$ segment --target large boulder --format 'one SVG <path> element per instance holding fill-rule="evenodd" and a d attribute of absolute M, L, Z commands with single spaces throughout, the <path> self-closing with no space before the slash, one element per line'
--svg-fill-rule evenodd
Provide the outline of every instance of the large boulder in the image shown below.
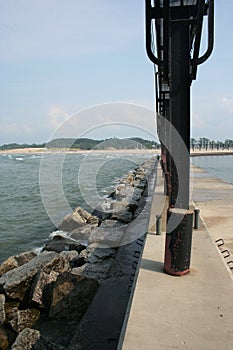
<path fill-rule="evenodd" d="M 25 328 L 18 336 L 15 341 L 11 348 L 11 350 L 59 350 L 66 350 L 61 346 L 57 344 L 52 343 L 50 340 L 43 336 L 41 334 L 38 330 L 27 328 Z"/>
<path fill-rule="evenodd" d="M 116 253 L 116 249 L 111 248 L 107 245 L 101 245 L 101 246 L 97 243 L 92 243 L 88 248 L 81 252 L 78 259 L 83 259 L 84 263 L 79 266 L 72 269 L 72 274 L 79 276 L 85 276 L 92 279 L 96 280 L 100 283 L 106 279 L 110 276 L 110 272 Z"/>
<path fill-rule="evenodd" d="M 120 201 L 125 200 L 126 203 L 130 202 L 131 199 L 133 195 L 134 189 L 134 187 L 130 185 L 127 185 L 119 191 L 118 192 L 116 196 L 116 200 Z"/>
<path fill-rule="evenodd" d="M 62 272 L 68 268 L 66 262 L 62 256 L 54 252 L 44 252 L 37 256 L 27 263 L 4 274 L 0 279 L 0 292 L 5 292 L 10 298 L 14 299 L 23 300 L 27 292 L 29 292 L 32 280 L 35 275 L 40 268 L 43 272 L 48 273 L 52 270 L 56 272 Z"/>
<path fill-rule="evenodd" d="M 86 263 L 80 267 L 74 268 L 72 270 L 72 274 L 92 279 L 98 281 L 100 284 L 110 276 L 110 272 L 114 261 L 114 258 L 110 258 L 103 260 L 99 260 L 94 263 Z"/>
<path fill-rule="evenodd" d="M 34 251 L 27 251 L 29 252 L 24 252 L 18 255 L 12 256 L 5 260 L 0 266 L 0 276 L 9 271 L 25 264 L 34 258 L 38 254 Z"/>
<path fill-rule="evenodd" d="M 59 275 L 59 276 L 55 283 L 53 288 L 51 304 L 49 312 L 49 317 L 52 319 L 74 320 L 77 321 L 81 320 L 92 300 L 98 288 L 98 282 L 90 278 L 83 276 L 79 276 L 75 275 L 70 272 L 66 272 Z"/>
<path fill-rule="evenodd" d="M 74 240 L 78 242 L 83 245 L 87 243 L 91 233 L 97 226 L 95 225 L 85 225 L 87 226 L 73 230 L 70 234 L 69 232 L 69 237 Z"/>
<path fill-rule="evenodd" d="M 117 247 L 121 244 L 121 241 L 125 233 L 125 226 L 115 227 L 109 228 L 101 227 L 101 226 L 92 231 L 92 232 L 89 238 L 89 244 L 96 243 L 101 247 L 105 248 L 106 246 Z"/>
<path fill-rule="evenodd" d="M 59 273 L 54 271 L 50 271 L 50 273 L 46 273 L 41 270 L 39 270 L 35 276 L 32 283 L 31 290 L 30 301 L 34 302 L 35 303 L 41 307 L 46 307 L 46 304 L 48 301 L 45 294 L 45 290 L 48 289 L 49 285 L 50 285 L 57 280 Z"/>
<path fill-rule="evenodd" d="M 81 252 L 79 256 L 80 258 L 83 257 L 87 263 L 94 263 L 105 260 L 105 259 L 114 257 L 116 253 L 116 250 L 109 247 L 107 245 L 103 247 L 101 247 L 96 243 L 91 243 L 86 249 Z"/>
<path fill-rule="evenodd" d="M 31 327 L 39 320 L 40 316 L 40 311 L 36 309 L 27 309 L 25 310 L 18 310 L 14 317 L 9 323 L 14 331 L 17 333 L 19 333 L 25 329 L 25 328 L 29 328 Z"/>
<path fill-rule="evenodd" d="M 64 251 L 69 252 L 67 251 L 72 251 L 76 250 L 76 252 L 79 252 L 86 248 L 85 247 L 84 245 L 78 242 L 76 242 L 72 239 L 66 238 L 58 238 L 56 235 L 51 241 L 47 242 L 43 248 L 43 251 L 54 251 L 58 253 L 60 253 Z"/>
<path fill-rule="evenodd" d="M 87 224 L 98 226 L 99 222 L 99 219 L 86 211 L 80 207 L 78 207 L 70 214 L 69 214 L 64 218 L 62 222 L 58 227 L 58 229 L 63 231 L 66 232 L 70 232 Z"/>
<path fill-rule="evenodd" d="M 111 217 L 111 219 L 120 221 L 122 223 L 127 224 L 133 220 L 133 217 L 132 210 L 128 205 L 127 209 L 124 210 L 119 212 L 114 212 Z"/>

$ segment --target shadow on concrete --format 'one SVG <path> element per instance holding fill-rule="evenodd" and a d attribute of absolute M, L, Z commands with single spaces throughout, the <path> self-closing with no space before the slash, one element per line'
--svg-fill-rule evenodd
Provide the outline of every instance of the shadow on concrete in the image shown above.
<path fill-rule="evenodd" d="M 164 263 L 161 261 L 156 261 L 148 259 L 142 259 L 141 262 L 141 269 L 147 270 L 159 273 L 163 273 L 164 275 L 163 266 L 164 268 Z"/>

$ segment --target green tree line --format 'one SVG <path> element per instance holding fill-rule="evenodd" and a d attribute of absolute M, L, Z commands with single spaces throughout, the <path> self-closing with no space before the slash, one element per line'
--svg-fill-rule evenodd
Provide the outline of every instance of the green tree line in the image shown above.
<path fill-rule="evenodd" d="M 30 144 L 25 144 L 27 143 L 22 144 L 14 143 L 10 143 L 8 144 L 2 144 L 4 145 L 0 146 L 0 150 L 10 150 L 17 149 L 34 148 L 44 148 L 46 144 L 45 143 L 39 144 L 34 144 L 36 143 Z"/>
<path fill-rule="evenodd" d="M 207 149 L 205 150 L 212 149 L 222 150 L 227 149 L 232 149 L 233 147 L 233 140 L 231 139 L 226 139 L 225 141 L 221 141 L 217 140 L 218 141 L 208 139 L 208 138 L 203 137 L 197 140 L 195 138 L 191 138 L 190 141 L 190 145 L 191 149 L 195 150 L 196 149 Z"/>

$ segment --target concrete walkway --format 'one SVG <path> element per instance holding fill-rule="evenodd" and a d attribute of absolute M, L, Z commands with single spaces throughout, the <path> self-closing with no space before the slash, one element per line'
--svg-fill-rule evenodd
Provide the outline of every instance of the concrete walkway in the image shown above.
<path fill-rule="evenodd" d="M 167 275 L 163 272 L 163 265 L 165 241 L 165 234 L 158 236 L 154 234 L 153 221 L 150 225 L 150 230 L 146 242 L 127 324 L 123 341 L 119 348 L 125 350 L 147 350 L 176 349 L 199 350 L 233 350 L 233 286 L 232 273 L 220 249 L 216 247 L 215 239 L 220 238 L 230 240 L 233 235 L 233 218 L 231 197 L 233 193 L 233 186 L 214 179 L 207 180 L 206 176 L 199 176 L 194 179 L 194 186 L 193 197 L 201 210 L 201 214 L 205 222 L 201 225 L 200 229 L 194 231 L 193 237 L 191 270 L 190 274 L 183 277 L 175 277 Z M 155 203 L 164 203 L 165 199 L 163 195 L 163 181 L 159 175 L 155 195 Z M 156 204 L 153 208 L 153 217 L 162 211 L 161 205 Z M 216 212 L 220 213 L 216 220 Z M 220 219 L 224 215 L 224 220 Z"/>

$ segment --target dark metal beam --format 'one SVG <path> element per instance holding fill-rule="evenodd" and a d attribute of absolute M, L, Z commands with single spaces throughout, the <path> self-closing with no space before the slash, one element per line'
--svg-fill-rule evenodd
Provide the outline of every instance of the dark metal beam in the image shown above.
<path fill-rule="evenodd" d="M 189 205 L 189 184 L 190 162 L 188 157 L 190 149 L 190 87 L 191 83 L 189 70 L 190 66 L 189 37 L 189 27 L 182 23 L 172 22 L 170 30 L 170 108 L 170 120 L 173 128 L 175 128 L 183 141 L 183 144 L 189 152 L 184 152 L 173 144 L 171 145 L 173 156 L 178 164 L 172 163 L 172 192 L 170 200 L 170 206 L 173 207 L 175 206 L 184 209 L 188 209 Z M 181 203 L 176 203 L 178 193 L 180 186 L 184 187 L 182 192 L 186 198 L 181 198 Z M 182 171 L 185 175 L 182 179 L 178 179 L 177 168 L 182 169 Z"/>

